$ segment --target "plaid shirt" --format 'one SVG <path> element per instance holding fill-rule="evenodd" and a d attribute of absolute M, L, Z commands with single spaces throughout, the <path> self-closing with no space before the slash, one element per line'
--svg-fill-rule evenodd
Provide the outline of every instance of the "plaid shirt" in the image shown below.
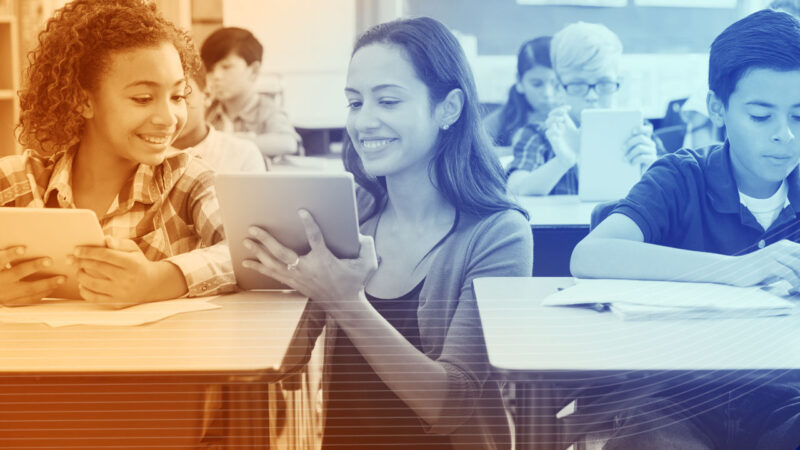
<path fill-rule="evenodd" d="M 249 101 L 236 116 L 231 117 L 225 111 L 221 102 L 215 100 L 208 109 L 206 113 L 207 121 L 217 130 L 230 133 L 285 134 L 292 136 L 300 146 L 301 138 L 293 126 L 287 115 L 268 94 L 258 94 L 251 97 Z"/>
<path fill-rule="evenodd" d="M 188 296 L 212 295 L 235 290 L 236 285 L 213 182 L 213 172 L 203 163 L 183 152 L 170 154 L 158 167 L 140 164 L 135 173 L 113 201 L 100 223 L 105 234 L 113 237 L 133 240 L 150 261 L 166 260 L 177 266 L 184 275 L 188 289 Z M 30 151 L 0 159 L 0 206 L 13 207 L 44 207 L 75 208 L 71 184 L 72 168 L 75 152 L 74 148 L 48 159 L 39 158 Z"/>
<path fill-rule="evenodd" d="M 554 158 L 555 154 L 540 124 L 527 123 L 517 132 L 513 141 L 513 149 L 514 159 L 508 167 L 507 172 L 509 174 L 516 170 L 532 171 Z M 549 195 L 576 195 L 578 191 L 578 177 L 577 166 L 573 166 L 563 175 L 549 193 Z"/>

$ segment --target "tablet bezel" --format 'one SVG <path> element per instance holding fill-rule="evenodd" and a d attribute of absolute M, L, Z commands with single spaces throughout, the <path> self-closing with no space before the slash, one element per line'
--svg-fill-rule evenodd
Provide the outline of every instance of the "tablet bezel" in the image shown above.
<path fill-rule="evenodd" d="M 296 213 L 301 208 L 309 211 L 318 223 L 328 248 L 339 258 L 357 258 L 360 250 L 358 218 L 353 177 L 349 172 L 333 173 L 305 172 L 269 172 L 260 174 L 250 173 L 218 173 L 215 178 L 215 185 L 237 282 L 242 289 L 287 289 L 284 284 L 242 266 L 244 259 L 254 259 L 252 252 L 244 247 L 243 241 L 249 237 L 248 230 L 250 226 L 257 225 L 263 227 L 282 243 L 300 255 L 306 254 L 310 249 L 302 223 Z"/>

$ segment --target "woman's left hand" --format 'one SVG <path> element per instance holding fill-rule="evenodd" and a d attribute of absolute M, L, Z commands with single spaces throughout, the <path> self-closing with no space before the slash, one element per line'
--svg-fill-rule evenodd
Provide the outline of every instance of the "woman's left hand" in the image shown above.
<path fill-rule="evenodd" d="M 340 259 L 331 253 L 325 242 L 320 229 L 316 222 L 308 211 L 300 210 L 298 214 L 304 226 L 311 250 L 307 255 L 299 256 L 292 250 L 284 246 L 266 231 L 253 225 L 249 231 L 252 238 L 244 240 L 245 247 L 252 251 L 257 260 L 248 259 L 243 262 L 244 267 L 260 272 L 285 284 L 320 303 L 326 310 L 345 307 L 353 301 L 359 299 L 368 279 L 377 266 L 377 258 L 372 237 L 360 235 L 360 251 L 357 259 Z"/>

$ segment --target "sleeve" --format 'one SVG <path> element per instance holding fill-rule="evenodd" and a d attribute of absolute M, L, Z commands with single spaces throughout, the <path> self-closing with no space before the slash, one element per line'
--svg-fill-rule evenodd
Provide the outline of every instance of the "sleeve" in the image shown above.
<path fill-rule="evenodd" d="M 690 193 L 693 175 L 693 170 L 675 154 L 668 154 L 656 161 L 645 173 L 639 182 L 632 187 L 627 196 L 618 203 L 610 214 L 619 213 L 632 219 L 640 229 L 644 237 L 644 242 L 658 244 L 679 232 L 681 228 L 680 221 L 680 212 L 686 208 Z"/>
<path fill-rule="evenodd" d="M 284 134 L 292 136 L 300 145 L 301 139 L 291 122 L 286 112 L 281 108 L 270 98 L 262 96 L 260 110 L 260 121 L 257 132 L 259 134 Z"/>
<path fill-rule="evenodd" d="M 477 278 L 488 277 L 531 277 L 533 261 L 533 240 L 529 222 L 517 211 L 507 211 L 497 215 L 488 224 L 477 231 L 469 254 L 457 307 L 448 329 L 442 353 L 438 360 L 446 370 L 448 377 L 448 393 L 444 406 L 442 419 L 434 425 L 425 427 L 430 433 L 446 434 L 455 430 L 471 417 L 464 411 L 473 411 L 477 406 L 485 384 L 490 380 L 491 372 L 472 281 Z"/>
<path fill-rule="evenodd" d="M 37 175 L 34 166 L 41 166 L 41 163 L 32 159 L 28 153 L 24 155 L 13 155 L 0 158 L 0 206 L 9 207 L 29 206 L 35 200 L 34 190 L 38 189 L 37 182 L 42 182 L 46 187 L 47 180 L 45 179 L 49 173 L 42 173 L 41 180 L 37 180 Z M 42 169 L 38 172 L 44 172 Z"/>
<path fill-rule="evenodd" d="M 176 265 L 184 275 L 188 289 L 187 296 L 191 297 L 211 295 L 216 295 L 237 290 L 230 253 L 225 238 L 218 201 L 212 182 L 213 171 L 204 170 L 193 184 L 189 195 L 188 206 L 194 225 L 194 230 L 200 240 L 198 249 L 165 259 Z"/>
<path fill-rule="evenodd" d="M 545 137 L 535 128 L 530 124 L 523 127 L 518 133 L 513 142 L 513 159 L 507 169 L 509 175 L 516 170 L 531 171 L 544 164 L 547 160 L 545 156 L 550 148 L 549 143 Z"/>
<path fill-rule="evenodd" d="M 240 171 L 250 173 L 263 173 L 267 171 L 265 160 L 258 148 L 254 143 L 246 140 L 242 140 L 238 143 L 241 145 L 240 151 L 241 157 L 241 164 Z"/>

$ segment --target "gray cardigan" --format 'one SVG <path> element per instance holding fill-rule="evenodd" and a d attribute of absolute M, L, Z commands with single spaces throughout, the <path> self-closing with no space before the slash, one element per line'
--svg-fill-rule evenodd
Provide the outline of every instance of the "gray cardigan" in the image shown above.
<path fill-rule="evenodd" d="M 498 385 L 492 377 L 473 288 L 473 280 L 480 277 L 515 276 L 531 276 L 533 260 L 533 240 L 529 223 L 519 211 L 507 210 L 482 218 L 461 214 L 455 230 L 441 245 L 425 278 L 419 299 L 418 318 L 423 351 L 428 357 L 441 364 L 448 374 L 448 392 L 440 420 L 433 425 L 423 424 L 428 432 L 449 435 L 456 449 L 510 449 L 509 427 L 501 401 Z M 304 314 L 304 322 L 295 338 L 302 337 L 303 346 L 313 345 L 323 326 L 327 325 L 326 337 L 325 368 L 330 368 L 330 349 L 336 334 L 336 322 L 328 317 L 311 301 Z M 374 236 L 378 218 L 374 217 L 361 225 L 362 234 Z M 360 211 L 367 211 L 370 206 L 365 200 L 365 196 L 359 195 Z M 323 384 L 328 378 L 330 371 L 326 369 Z"/>

